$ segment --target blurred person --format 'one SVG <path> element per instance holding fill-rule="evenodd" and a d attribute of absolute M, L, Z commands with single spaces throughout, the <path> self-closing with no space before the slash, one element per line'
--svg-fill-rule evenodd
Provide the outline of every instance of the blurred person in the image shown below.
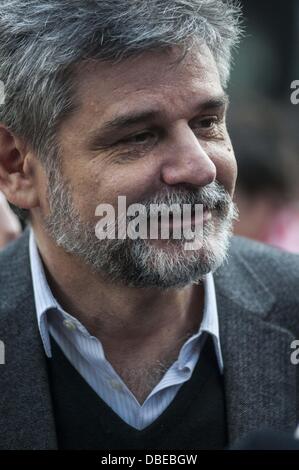
<path fill-rule="evenodd" d="M 0 185 L 10 203 L 22 209 L 30 224 L 22 236 L 0 254 L 0 336 L 5 348 L 7 363 L 0 368 L 0 449 L 217 449 L 229 446 L 248 433 L 266 427 L 283 432 L 296 430 L 296 371 L 290 360 L 290 344 L 297 337 L 299 258 L 231 234 L 237 211 L 233 199 L 237 173 L 236 161 L 226 125 L 227 93 L 232 51 L 240 37 L 239 8 L 221 0 L 109 0 L 77 1 L 43 0 L 17 0 L 0 5 L 0 72 L 6 84 L 6 106 L 0 109 Z M 126 195 L 128 204 L 143 203 L 146 208 L 155 203 L 184 205 L 203 206 L 203 241 L 198 250 L 185 251 L 183 239 L 131 239 L 127 237 L 99 240 L 95 233 L 99 202 L 116 208 L 119 195 Z"/>
<path fill-rule="evenodd" d="M 20 235 L 21 231 L 21 225 L 18 219 L 14 214 L 10 208 L 7 202 L 5 197 L 1 191 L 0 193 L 0 249 L 3 249 L 9 242 L 14 240 Z"/>
<path fill-rule="evenodd" d="M 299 149 L 292 128 L 291 118 L 282 106 L 276 106 L 273 102 L 260 97 L 255 97 L 248 103 L 236 103 L 230 117 L 230 131 L 238 164 L 238 179 L 235 196 L 239 211 L 239 219 L 235 226 L 235 234 L 254 239 L 294 253 L 299 253 L 299 195 L 298 186 L 299 164 Z"/>

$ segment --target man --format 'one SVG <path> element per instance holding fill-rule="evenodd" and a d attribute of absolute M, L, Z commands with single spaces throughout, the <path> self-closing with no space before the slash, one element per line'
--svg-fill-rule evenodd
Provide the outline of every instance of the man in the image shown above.
<path fill-rule="evenodd" d="M 295 367 L 291 362 L 291 343 L 296 337 L 299 270 L 298 259 L 241 239 L 233 239 L 228 251 L 236 209 L 232 201 L 237 173 L 235 159 L 225 123 L 227 97 L 224 90 L 228 80 L 231 49 L 238 41 L 238 8 L 218 0 L 130 1 L 126 0 L 20 1 L 8 2 L 2 9 L 0 52 L 2 77 L 7 78 L 5 107 L 1 111 L 0 147 L 1 189 L 12 204 L 21 209 L 31 222 L 23 237 L 0 255 L 1 340 L 5 346 L 5 364 L 1 366 L 0 387 L 0 446 L 4 449 L 150 449 L 223 448 L 251 431 L 269 427 L 281 432 L 296 429 Z M 186 237 L 165 239 L 121 237 L 101 239 L 96 234 L 100 203 L 116 208 L 120 196 L 126 196 L 127 205 L 142 204 L 148 212 L 154 203 L 190 207 L 203 206 L 203 234 L 199 249 L 185 250 Z M 174 234 L 175 222 L 172 218 L 170 233 Z"/>

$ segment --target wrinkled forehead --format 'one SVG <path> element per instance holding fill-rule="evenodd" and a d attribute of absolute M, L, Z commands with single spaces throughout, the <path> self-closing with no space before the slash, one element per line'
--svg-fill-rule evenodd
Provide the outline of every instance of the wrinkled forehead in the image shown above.
<path fill-rule="evenodd" d="M 89 61 L 79 66 L 75 72 L 75 84 L 78 106 L 83 110 L 103 113 L 110 112 L 117 112 L 117 107 L 124 106 L 130 108 L 139 104 L 152 104 L 156 101 L 162 105 L 163 103 L 170 105 L 175 101 L 179 106 L 181 100 L 187 104 L 197 98 L 208 99 L 221 94 L 222 90 L 218 70 L 212 54 L 206 46 L 201 46 L 188 53 L 182 60 L 178 60 L 181 51 L 173 49 L 143 53 L 142 55 L 124 60 L 117 64 L 105 62 Z"/>

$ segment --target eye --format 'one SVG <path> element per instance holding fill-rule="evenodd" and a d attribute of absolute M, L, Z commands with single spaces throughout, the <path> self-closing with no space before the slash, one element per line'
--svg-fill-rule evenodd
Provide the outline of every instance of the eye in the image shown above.
<path fill-rule="evenodd" d="M 147 131 L 145 132 L 141 132 L 141 133 L 130 136 L 122 140 L 121 143 L 130 143 L 140 145 L 144 144 L 149 143 L 154 139 L 157 137 L 151 132 Z"/>
<path fill-rule="evenodd" d="M 213 139 L 222 139 L 224 134 L 223 133 L 223 118 L 218 116 L 208 116 L 204 117 L 200 120 L 196 121 L 192 127 L 193 132 L 199 137 Z"/>
<path fill-rule="evenodd" d="M 204 119 L 200 121 L 201 127 L 206 128 L 208 129 L 213 127 L 218 122 L 218 118 L 214 116 L 215 117 L 209 117 Z"/>

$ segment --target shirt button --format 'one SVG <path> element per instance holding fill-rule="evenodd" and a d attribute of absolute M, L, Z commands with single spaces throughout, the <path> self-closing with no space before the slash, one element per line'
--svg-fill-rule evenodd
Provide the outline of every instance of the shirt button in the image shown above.
<path fill-rule="evenodd" d="M 66 319 L 63 321 L 63 325 L 68 329 L 71 331 L 72 331 L 76 330 L 76 326 L 74 322 L 70 320 Z"/>

